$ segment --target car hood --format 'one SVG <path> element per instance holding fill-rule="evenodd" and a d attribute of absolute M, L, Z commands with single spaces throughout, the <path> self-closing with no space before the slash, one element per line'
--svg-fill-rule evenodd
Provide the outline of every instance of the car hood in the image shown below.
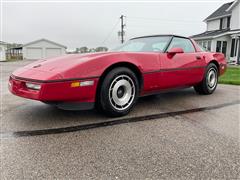
<path fill-rule="evenodd" d="M 76 67 L 75 66 L 91 60 L 97 58 L 104 56 L 111 53 L 104 52 L 106 53 L 98 53 L 80 54 L 76 54 L 66 55 L 58 57 L 46 59 L 43 59 L 30 64 L 24 67 L 26 69 L 34 69 L 42 71 L 55 72 L 61 72 L 72 67 Z"/>
<path fill-rule="evenodd" d="M 14 77 L 15 76 L 28 79 L 45 80 L 59 79 L 68 78 L 69 74 L 71 74 L 71 70 L 75 69 L 79 67 L 81 71 L 86 71 L 87 68 L 84 65 L 84 69 L 80 66 L 92 60 L 101 60 L 101 59 L 110 55 L 114 53 L 115 52 L 102 52 L 100 53 L 96 53 L 78 54 L 74 54 L 66 55 L 58 57 L 46 59 L 42 59 L 34 62 L 28 65 L 18 69 L 12 73 Z M 96 63 L 92 64 L 91 68 L 92 67 L 95 66 Z M 86 75 L 87 77 L 87 73 L 85 73 Z"/>

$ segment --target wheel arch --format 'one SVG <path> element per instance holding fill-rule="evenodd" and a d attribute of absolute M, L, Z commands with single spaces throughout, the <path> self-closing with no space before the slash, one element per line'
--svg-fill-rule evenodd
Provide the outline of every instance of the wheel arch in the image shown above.
<path fill-rule="evenodd" d="M 208 66 L 211 62 L 212 63 L 216 65 L 218 70 L 218 74 L 220 74 L 220 66 L 217 60 L 213 59 L 214 60 L 209 61 Z"/>
<path fill-rule="evenodd" d="M 106 68 L 100 77 L 98 82 L 96 94 L 96 102 L 99 96 L 100 88 L 103 81 L 106 76 L 112 69 L 120 67 L 124 67 L 128 68 L 134 72 L 137 77 L 139 85 L 139 90 L 141 91 L 143 87 L 144 82 L 143 79 L 143 75 L 139 68 L 134 64 L 129 62 L 119 62 L 115 63 Z"/>

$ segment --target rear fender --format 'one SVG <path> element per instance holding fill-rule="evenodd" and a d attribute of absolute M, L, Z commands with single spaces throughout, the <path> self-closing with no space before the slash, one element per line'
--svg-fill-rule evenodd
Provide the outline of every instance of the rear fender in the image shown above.
<path fill-rule="evenodd" d="M 207 64 L 212 63 L 213 63 L 217 66 L 219 71 L 219 75 L 220 75 L 224 74 L 227 68 L 227 62 L 225 58 L 224 54 L 220 53 L 212 53 L 210 57 L 208 58 L 209 60 L 208 59 Z"/>

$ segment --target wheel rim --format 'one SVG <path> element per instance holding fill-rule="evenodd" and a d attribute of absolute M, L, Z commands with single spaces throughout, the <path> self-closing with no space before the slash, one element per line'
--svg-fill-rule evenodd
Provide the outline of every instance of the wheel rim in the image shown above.
<path fill-rule="evenodd" d="M 132 103 L 134 99 L 135 95 L 135 85 L 133 81 L 129 76 L 125 75 L 121 75 L 117 77 L 116 77 L 111 84 L 109 90 L 109 99 L 111 104 L 115 109 L 120 110 L 124 110 L 128 108 Z"/>
<path fill-rule="evenodd" d="M 210 90 L 211 88 L 211 90 L 215 88 L 217 84 L 217 72 L 215 68 L 211 68 L 210 70 L 209 68 L 207 79 L 207 84 L 209 88 Z"/>

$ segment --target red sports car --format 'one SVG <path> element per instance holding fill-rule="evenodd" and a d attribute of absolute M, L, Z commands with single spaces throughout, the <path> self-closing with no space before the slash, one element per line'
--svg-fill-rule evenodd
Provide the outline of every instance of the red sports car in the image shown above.
<path fill-rule="evenodd" d="M 226 61 L 223 53 L 217 53 L 207 52 L 203 50 L 191 39 L 185 37 L 173 35 L 157 35 L 155 36 L 149 36 L 139 37 L 131 39 L 120 47 L 109 52 L 97 53 L 68 55 L 47 59 L 42 59 L 15 71 L 10 77 L 9 84 L 9 88 L 12 93 L 19 96 L 40 101 L 46 103 L 55 105 L 60 108 L 72 110 L 81 109 L 88 109 L 96 107 L 110 116 L 119 116 L 126 115 L 132 108 L 137 101 L 138 97 L 153 94 L 172 89 L 194 86 L 197 93 L 204 94 L 209 94 L 213 93 L 217 86 L 219 76 L 223 74 L 226 70 Z"/>

